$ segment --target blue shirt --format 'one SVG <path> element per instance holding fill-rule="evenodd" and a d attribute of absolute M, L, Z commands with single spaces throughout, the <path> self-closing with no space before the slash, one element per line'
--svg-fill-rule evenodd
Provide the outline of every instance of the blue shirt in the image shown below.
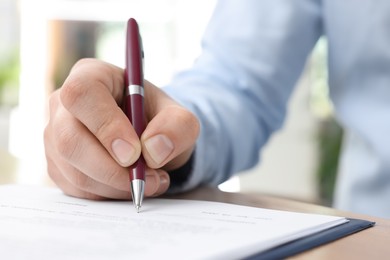
<path fill-rule="evenodd" d="M 335 197 L 335 207 L 345 210 L 390 218 L 390 0 L 361 1 L 349 0 L 244 0 L 223 0 L 218 3 L 204 36 L 202 43 L 203 51 L 192 68 L 177 75 L 165 91 L 195 114 L 201 122 L 201 132 L 196 148 L 193 170 L 188 181 L 181 189 L 186 190 L 203 183 L 216 185 L 226 180 L 233 174 L 253 166 L 259 161 L 259 151 L 274 131 L 281 127 L 286 114 L 286 105 L 308 57 L 320 36 L 326 36 L 329 44 L 328 56 L 330 95 L 337 118 L 345 130 L 345 135 Z"/>

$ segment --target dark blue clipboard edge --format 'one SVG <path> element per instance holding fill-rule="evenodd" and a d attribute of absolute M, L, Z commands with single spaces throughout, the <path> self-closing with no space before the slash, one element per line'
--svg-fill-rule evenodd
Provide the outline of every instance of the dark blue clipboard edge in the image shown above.
<path fill-rule="evenodd" d="M 368 221 L 368 220 L 348 218 L 349 221 L 345 223 L 309 236 L 295 240 L 273 248 L 253 255 L 244 259 L 249 260 L 258 260 L 256 259 L 266 260 L 283 259 L 303 252 L 336 240 L 363 230 L 374 226 L 375 222 Z"/>

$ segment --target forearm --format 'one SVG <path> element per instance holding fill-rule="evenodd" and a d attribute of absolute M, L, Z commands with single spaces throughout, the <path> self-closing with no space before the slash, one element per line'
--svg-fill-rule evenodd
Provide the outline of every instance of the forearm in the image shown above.
<path fill-rule="evenodd" d="M 260 4 L 253 0 L 244 5 L 234 2 L 226 2 L 222 1 L 217 8 L 203 39 L 203 52 L 191 69 L 177 75 L 165 91 L 184 106 L 191 110 L 199 119 L 201 126 L 201 132 L 197 143 L 191 176 L 182 188 L 187 189 L 203 183 L 216 185 L 227 179 L 236 172 L 252 167 L 258 162 L 260 149 L 266 142 L 270 134 L 282 125 L 285 114 L 287 101 L 304 66 L 307 57 L 320 34 L 318 18 L 317 2 L 309 1 L 304 4 L 295 4 L 281 1 L 285 10 L 275 11 L 279 5 L 275 3 Z M 262 7 L 279 16 L 276 20 L 263 10 L 262 17 L 253 9 Z"/>

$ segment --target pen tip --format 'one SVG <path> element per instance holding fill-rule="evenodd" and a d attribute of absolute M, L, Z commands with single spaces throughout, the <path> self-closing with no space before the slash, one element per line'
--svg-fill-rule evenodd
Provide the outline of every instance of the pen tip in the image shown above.
<path fill-rule="evenodd" d="M 136 206 L 136 210 L 138 214 L 140 211 L 140 206 Z"/>

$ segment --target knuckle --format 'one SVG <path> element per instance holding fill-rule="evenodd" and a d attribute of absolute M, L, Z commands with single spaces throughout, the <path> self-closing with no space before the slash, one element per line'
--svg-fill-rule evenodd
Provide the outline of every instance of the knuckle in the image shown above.
<path fill-rule="evenodd" d="M 83 58 L 79 59 L 74 65 L 73 68 L 75 68 L 86 65 L 87 65 L 95 62 L 99 60 L 97 60 L 93 58 Z"/>
<path fill-rule="evenodd" d="M 91 84 L 90 83 L 91 79 L 90 78 L 91 67 L 95 64 L 97 60 L 90 58 L 84 58 L 77 61 L 73 67 L 69 75 L 60 89 L 60 94 L 59 92 L 60 99 L 64 106 L 69 110 L 79 104 L 82 106 L 83 102 L 88 95 Z M 98 73 L 97 76 L 101 76 L 101 73 Z M 94 70 L 100 70 L 100 67 Z"/>
<path fill-rule="evenodd" d="M 55 114 L 57 106 L 57 98 L 52 94 L 49 98 L 48 103 L 49 101 L 49 116 L 48 121 L 44 129 L 43 135 L 44 137 L 44 143 L 46 144 L 50 144 L 50 140 L 52 135 L 53 122 L 56 117 Z"/>
<path fill-rule="evenodd" d="M 200 124 L 199 121 L 195 115 L 188 111 L 189 115 L 187 118 L 187 122 L 188 124 L 191 128 L 195 138 L 196 137 L 199 135 L 200 128 Z"/>
<path fill-rule="evenodd" d="M 93 134 L 93 135 L 97 137 L 102 144 L 107 147 L 111 144 L 115 135 L 115 131 L 117 131 L 123 127 L 120 125 L 124 123 L 119 120 L 119 119 L 115 117 L 114 113 L 101 113 L 99 118 L 95 120 L 93 127 L 88 128 Z"/>
<path fill-rule="evenodd" d="M 92 186 L 92 182 L 90 178 L 84 174 L 83 174 L 79 172 L 75 172 L 71 181 L 74 186 L 79 189 L 87 191 L 90 191 Z"/>
<path fill-rule="evenodd" d="M 49 111 L 52 112 L 50 111 L 55 111 L 58 106 L 58 91 L 54 91 L 56 92 L 51 93 L 48 98 Z"/>
<path fill-rule="evenodd" d="M 88 88 L 85 87 L 84 81 L 81 76 L 74 75 L 71 77 L 67 78 L 61 89 L 60 96 L 60 98 L 63 104 L 68 110 L 72 110 L 73 107 L 78 104 L 81 99 L 86 96 L 87 96 Z"/>
<path fill-rule="evenodd" d="M 78 149 L 79 142 L 78 141 L 78 133 L 72 129 L 67 127 L 65 127 L 60 130 L 55 136 L 55 140 L 57 152 L 64 158 L 68 160 L 70 160 L 76 156 L 75 154 Z"/>
<path fill-rule="evenodd" d="M 49 156 L 46 156 L 47 162 L 47 173 L 50 178 L 57 184 L 57 175 L 59 175 L 58 169 L 57 168 L 52 160 Z"/>
<path fill-rule="evenodd" d="M 50 145 L 51 143 L 51 128 L 49 127 L 50 125 L 48 124 L 44 129 L 43 135 L 43 139 L 45 147 Z"/>
<path fill-rule="evenodd" d="M 125 174 L 121 171 L 123 170 L 122 168 L 118 166 L 119 167 L 112 168 L 102 174 L 102 182 L 112 187 L 116 187 L 118 182 L 118 176 Z"/>
<path fill-rule="evenodd" d="M 200 129 L 200 124 L 198 120 L 194 114 L 185 108 L 175 109 L 175 115 L 174 115 L 183 127 L 184 127 L 185 131 L 193 137 L 197 137 L 199 133 Z"/>
<path fill-rule="evenodd" d="M 110 137 L 110 128 L 115 128 L 116 122 L 112 116 L 109 115 L 111 114 L 106 114 L 106 116 L 102 114 L 100 120 L 97 120 L 95 123 L 94 129 L 91 129 L 95 136 L 96 136 L 103 142 L 105 142 L 105 140 L 109 135 Z"/>

